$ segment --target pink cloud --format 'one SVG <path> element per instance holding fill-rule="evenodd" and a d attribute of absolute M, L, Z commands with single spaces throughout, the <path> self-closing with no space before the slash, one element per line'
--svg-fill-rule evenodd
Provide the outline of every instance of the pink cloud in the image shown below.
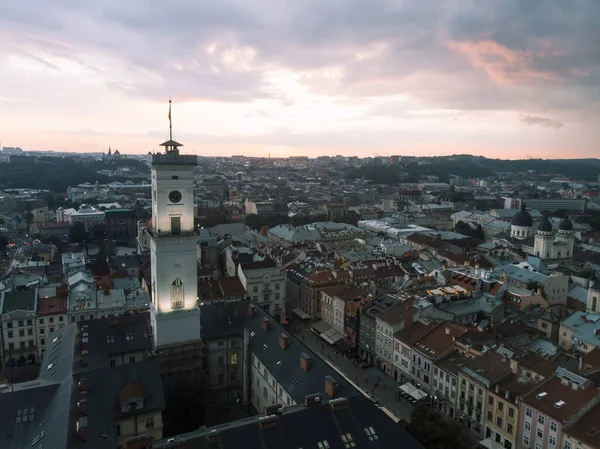
<path fill-rule="evenodd" d="M 546 48 L 539 54 L 528 51 L 510 49 L 490 39 L 485 39 L 478 41 L 451 41 L 446 45 L 453 51 L 465 55 L 473 66 L 484 70 L 491 80 L 499 84 L 511 84 L 541 80 L 551 81 L 557 79 L 554 74 L 534 69 L 531 62 L 534 57 L 542 57 L 553 54 Z"/>

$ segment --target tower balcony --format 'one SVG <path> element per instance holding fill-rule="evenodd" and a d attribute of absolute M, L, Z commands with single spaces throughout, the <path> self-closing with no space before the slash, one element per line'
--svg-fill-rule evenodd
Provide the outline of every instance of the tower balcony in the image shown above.
<path fill-rule="evenodd" d="M 152 155 L 152 165 L 179 165 L 184 166 L 197 165 L 197 156 L 193 155 L 167 154 L 160 153 Z"/>

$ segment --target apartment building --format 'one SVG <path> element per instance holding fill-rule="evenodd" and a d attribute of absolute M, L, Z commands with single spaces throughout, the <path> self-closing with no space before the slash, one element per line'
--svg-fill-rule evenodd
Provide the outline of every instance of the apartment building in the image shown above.
<path fill-rule="evenodd" d="M 411 375 L 420 388 L 428 392 L 433 389 L 434 362 L 455 351 L 455 340 L 460 337 L 466 332 L 466 328 L 459 324 L 448 322 L 442 322 L 437 325 L 429 332 L 415 343 L 412 348 L 412 358 Z"/>
<path fill-rule="evenodd" d="M 586 354 L 600 346 L 600 339 L 598 338 L 600 325 L 600 313 L 576 311 L 572 314 L 561 321 L 558 334 L 558 345 L 565 350 L 581 354 Z"/>
<path fill-rule="evenodd" d="M 43 358 L 48 336 L 54 331 L 63 327 L 69 323 L 67 312 L 67 300 L 66 289 L 54 287 L 39 288 L 39 297 L 37 303 L 37 310 L 35 319 L 37 340 L 36 343 L 39 359 Z"/>
<path fill-rule="evenodd" d="M 399 331 L 394 334 L 394 348 L 393 357 L 394 373 L 393 378 L 402 384 L 411 379 L 412 367 L 412 357 L 413 345 L 434 328 L 420 321 L 416 321 L 411 325 Z"/>
<path fill-rule="evenodd" d="M 576 422 L 563 428 L 563 435 L 561 447 L 565 449 L 594 449 L 600 447 L 600 433 L 598 430 L 598 424 L 600 421 L 600 405 L 595 405 Z"/>
<path fill-rule="evenodd" d="M 386 374 L 393 377 L 394 373 L 393 361 L 394 359 L 394 334 L 399 331 L 411 325 L 415 318 L 417 312 L 413 305 L 413 300 L 404 298 L 395 298 L 395 304 L 385 311 L 379 314 L 375 317 L 376 327 L 376 340 L 375 344 L 376 362 L 377 366 Z"/>
<path fill-rule="evenodd" d="M 275 261 L 267 257 L 263 259 L 244 262 L 240 262 L 237 272 L 239 279 L 253 301 L 257 303 L 277 320 L 280 322 L 285 313 L 285 300 L 286 276 L 285 271 L 278 267 Z"/>
<path fill-rule="evenodd" d="M 569 447 L 568 443 L 572 443 L 567 437 L 563 444 L 563 435 L 565 427 L 569 427 L 576 423 L 579 419 L 600 402 L 600 393 L 597 387 L 586 378 L 579 376 L 559 367 L 554 376 L 542 382 L 535 388 L 523 397 L 519 407 L 519 428 L 518 439 L 520 448 L 548 449 Z"/>
<path fill-rule="evenodd" d="M 463 363 L 459 370 L 459 398 L 458 407 L 463 424 L 480 439 L 484 434 L 485 424 L 490 416 L 484 414 L 484 405 L 486 401 L 487 391 L 503 378 L 510 374 L 510 364 L 507 358 L 495 352 L 487 352 L 479 357 L 470 359 Z M 498 427 L 505 426 L 504 421 L 497 421 Z M 485 430 L 486 436 L 489 431 Z"/>
<path fill-rule="evenodd" d="M 456 411 L 458 402 L 458 374 L 460 367 L 468 359 L 456 352 L 453 352 L 435 361 L 433 372 L 433 388 L 432 392 L 437 398 L 436 404 L 439 411 L 451 418 L 455 418 L 458 416 Z"/>
<path fill-rule="evenodd" d="M 26 364 L 33 364 L 39 362 L 36 343 L 37 337 L 36 332 L 35 319 L 38 296 L 38 289 L 14 291 L 0 293 L 1 307 L 1 312 L 0 321 L 2 325 L 3 357 L 5 366 L 22 366 Z"/>

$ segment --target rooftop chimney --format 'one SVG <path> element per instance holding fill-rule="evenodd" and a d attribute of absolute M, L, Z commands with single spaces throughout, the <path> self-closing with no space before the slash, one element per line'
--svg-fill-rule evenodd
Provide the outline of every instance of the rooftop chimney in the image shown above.
<path fill-rule="evenodd" d="M 344 398 L 336 398 L 338 399 L 333 399 L 329 401 L 329 404 L 331 408 L 332 412 L 337 412 L 343 410 L 345 410 L 349 408 L 349 403 L 348 399 Z"/>
<path fill-rule="evenodd" d="M 265 416 L 271 416 L 280 414 L 280 411 L 283 407 L 283 405 L 279 403 L 271 405 L 265 406 L 264 413 Z"/>
<path fill-rule="evenodd" d="M 451 328 L 447 326 L 445 329 L 445 331 L 446 335 L 450 335 L 451 333 Z"/>
<path fill-rule="evenodd" d="M 80 391 L 87 391 L 87 378 L 81 378 L 78 384 L 79 386 Z"/>
<path fill-rule="evenodd" d="M 325 390 L 328 395 L 332 398 L 335 398 L 337 391 L 338 384 L 337 383 L 331 376 L 326 376 L 325 379 Z"/>
<path fill-rule="evenodd" d="M 300 365 L 301 369 L 307 372 L 310 370 L 311 366 L 311 360 L 309 356 L 305 353 L 303 351 L 300 355 Z"/>
<path fill-rule="evenodd" d="M 255 316 L 256 312 L 255 306 L 252 304 L 251 303 L 248 307 L 248 314 L 252 319 Z"/>
<path fill-rule="evenodd" d="M 279 417 L 276 415 L 271 415 L 269 416 L 261 417 L 258 419 L 259 425 L 260 430 L 264 431 L 269 429 L 278 427 L 279 425 Z"/>
<path fill-rule="evenodd" d="M 85 442 L 87 442 L 88 436 L 87 421 L 87 417 L 83 415 L 78 421 L 76 425 L 76 430 L 80 439 Z"/>
<path fill-rule="evenodd" d="M 217 444 L 220 440 L 220 435 L 218 431 L 219 430 L 214 429 L 206 436 L 207 445 Z"/>
<path fill-rule="evenodd" d="M 288 348 L 289 344 L 289 340 L 287 336 L 283 333 L 281 333 L 279 337 L 279 344 L 282 349 L 285 350 Z"/>
<path fill-rule="evenodd" d="M 305 396 L 305 402 L 304 402 L 306 407 L 310 406 L 316 403 L 320 403 L 322 398 L 322 394 L 321 393 L 318 393 L 314 394 Z"/>
<path fill-rule="evenodd" d="M 262 321 L 262 329 L 266 332 L 268 332 L 270 328 L 270 321 L 269 319 L 265 317 Z"/>
<path fill-rule="evenodd" d="M 505 399 L 507 399 L 508 400 L 510 396 L 509 390 L 506 390 L 505 393 Z"/>
<path fill-rule="evenodd" d="M 78 400 L 78 407 L 82 414 L 87 416 L 87 412 L 88 408 L 87 399 L 82 398 L 79 402 Z"/>

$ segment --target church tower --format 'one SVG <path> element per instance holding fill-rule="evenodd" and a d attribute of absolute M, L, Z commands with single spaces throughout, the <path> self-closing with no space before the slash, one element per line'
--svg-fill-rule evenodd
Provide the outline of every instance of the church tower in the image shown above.
<path fill-rule="evenodd" d="M 149 226 L 152 282 L 152 303 L 150 307 L 155 347 L 162 348 L 200 341 L 200 312 L 197 302 L 197 285 L 196 236 L 194 230 L 194 169 L 197 164 L 196 155 L 179 155 L 179 149 L 182 145 L 172 139 L 171 104 L 169 100 L 169 113 L 170 131 L 169 140 L 161 144 L 165 149 L 164 153 L 153 154 L 151 162 L 152 190 L 152 218 Z"/>

